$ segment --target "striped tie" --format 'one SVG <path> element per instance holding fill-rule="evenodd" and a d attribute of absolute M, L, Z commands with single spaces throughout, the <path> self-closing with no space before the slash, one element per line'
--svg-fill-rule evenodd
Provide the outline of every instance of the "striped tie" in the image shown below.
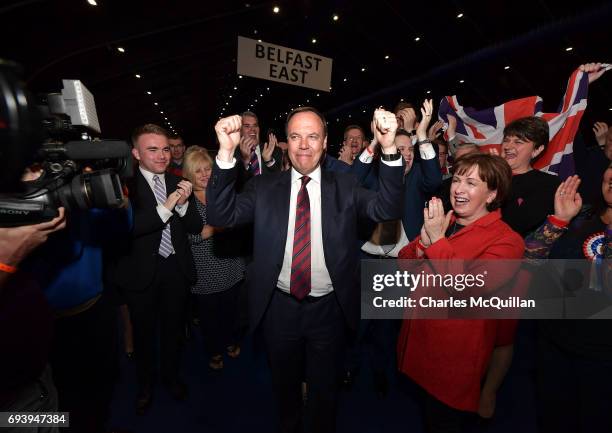
<path fill-rule="evenodd" d="M 171 238 L 170 224 L 167 222 L 162 232 L 161 242 L 158 251 L 161 256 L 165 258 L 172 254 L 173 250 Z M 158 204 L 164 204 L 167 198 L 166 193 L 165 186 L 158 175 L 153 176 L 154 184 L 154 193 Z"/>
<path fill-rule="evenodd" d="M 296 299 L 301 300 L 309 294 L 311 290 L 311 232 L 309 195 L 306 186 L 311 179 L 306 176 L 301 177 L 302 184 L 297 197 L 296 213 L 291 271 L 290 292 Z"/>
<path fill-rule="evenodd" d="M 259 163 L 255 149 L 254 149 L 251 154 L 250 165 L 252 171 L 254 175 L 258 175 L 261 173 Z"/>

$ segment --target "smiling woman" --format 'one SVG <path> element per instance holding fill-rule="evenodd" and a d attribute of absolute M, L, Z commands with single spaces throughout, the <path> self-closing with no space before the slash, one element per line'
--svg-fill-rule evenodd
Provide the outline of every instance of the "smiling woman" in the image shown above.
<path fill-rule="evenodd" d="M 487 291 L 501 291 L 510 286 L 517 277 L 518 265 L 515 259 L 522 258 L 525 245 L 520 236 L 501 220 L 500 206 L 509 191 L 512 171 L 501 157 L 484 154 L 466 155 L 457 161 L 451 191 L 451 199 L 454 215 L 450 212 L 445 214 L 440 199 L 433 198 L 424 212 L 424 223 L 419 236 L 400 251 L 399 259 L 422 258 L 456 264 L 469 262 L 463 273 L 473 275 L 482 274 L 482 261 L 503 258 L 510 261 L 487 279 Z M 481 384 L 495 346 L 511 346 L 514 332 L 499 329 L 497 321 L 490 319 L 456 320 L 422 319 L 417 309 L 410 317 L 417 320 L 405 320 L 398 341 L 398 368 L 426 392 L 426 407 L 425 420 L 428 432 L 458 431 L 466 412 L 477 412 L 482 393 Z M 432 290 L 431 296 L 441 295 Z M 403 261 L 399 266 L 409 266 Z M 426 289 L 419 287 L 417 293 Z"/>
<path fill-rule="evenodd" d="M 504 130 L 504 137 L 502 145 L 502 155 L 511 168 L 513 173 L 511 194 L 504 206 L 502 212 L 504 221 L 524 237 L 539 227 L 544 221 L 548 215 L 554 212 L 554 195 L 559 183 L 558 177 L 533 168 L 532 163 L 547 148 L 549 137 L 549 131 L 548 124 L 543 119 L 536 117 L 527 117 L 518 119 L 508 124 Z"/>
<path fill-rule="evenodd" d="M 214 370 L 220 370 L 224 367 L 223 354 L 227 349 L 228 356 L 235 358 L 241 353 L 235 333 L 238 292 L 244 278 L 245 268 L 245 260 L 235 250 L 231 256 L 223 256 L 219 252 L 218 244 L 229 241 L 222 235 L 227 234 L 223 228 L 211 226 L 208 222 L 207 211 L 206 188 L 211 176 L 213 162 L 206 149 L 199 146 L 191 146 L 185 155 L 184 175 L 194 184 L 195 205 L 204 225 L 200 234 L 189 236 L 190 243 L 198 278 L 191 290 L 197 301 L 205 349 L 210 356 L 209 367 Z"/>

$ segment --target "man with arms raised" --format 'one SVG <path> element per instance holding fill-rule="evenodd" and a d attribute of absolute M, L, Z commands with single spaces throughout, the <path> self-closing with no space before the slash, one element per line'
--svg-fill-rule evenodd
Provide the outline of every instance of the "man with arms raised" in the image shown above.
<path fill-rule="evenodd" d="M 315 108 L 301 107 L 291 112 L 287 120 L 288 154 L 293 166 L 292 170 L 256 177 L 248 182 L 239 196 L 234 187 L 238 173 L 233 155 L 240 142 L 241 116 L 231 116 L 218 121 L 215 128 L 220 148 L 207 191 L 209 223 L 216 226 L 229 226 L 254 222 L 254 256 L 248 271 L 249 317 L 251 330 L 261 326 L 266 344 L 282 432 L 301 432 L 303 428 L 301 382 L 308 382 L 308 398 L 305 416 L 312 432 L 335 432 L 338 374 L 342 363 L 347 329 L 354 330 L 358 325 L 360 307 L 359 282 L 359 253 L 356 247 L 357 219 L 366 217 L 378 222 L 399 218 L 402 183 L 401 157 L 394 144 L 397 121 L 392 113 L 381 110 L 375 111 L 376 135 L 382 147 L 383 154 L 379 177 L 381 187 L 378 193 L 360 187 L 353 175 L 321 170 L 320 161 L 327 144 L 327 131 L 325 119 Z"/>

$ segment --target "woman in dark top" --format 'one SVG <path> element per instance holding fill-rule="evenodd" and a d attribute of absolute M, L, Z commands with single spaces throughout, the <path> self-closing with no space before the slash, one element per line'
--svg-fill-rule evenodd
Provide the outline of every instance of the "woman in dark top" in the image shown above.
<path fill-rule="evenodd" d="M 539 320 L 537 394 L 539 432 L 573 432 L 609 432 L 612 425 L 612 395 L 610 391 L 612 384 L 612 322 L 608 320 L 565 320 Z M 601 310 L 610 304 L 612 281 L 612 188 L 612 164 L 604 173 L 601 186 L 603 201 L 597 211 L 576 218 L 568 224 L 580 211 L 582 199 L 576 192 L 579 183 L 575 177 L 568 178 L 559 188 L 555 197 L 555 213 L 536 231 L 526 239 L 526 258 L 540 260 L 548 257 L 559 259 L 580 259 L 584 261 L 584 274 L 578 286 L 570 293 L 565 294 L 570 304 L 580 299 L 601 299 Z"/>
<path fill-rule="evenodd" d="M 212 172 L 212 160 L 204 148 L 192 145 L 186 153 L 183 170 L 185 176 L 194 186 L 195 204 L 204 224 L 202 232 L 198 235 L 189 235 L 198 278 L 197 282 L 191 289 L 197 298 L 200 311 L 201 327 L 207 351 L 211 355 L 209 366 L 216 371 L 223 368 L 223 352 L 226 348 L 229 357 L 238 357 L 241 348 L 236 344 L 235 337 L 238 290 L 243 281 L 245 272 L 245 259 L 237 255 L 220 257 L 214 243 L 220 240 L 218 235 L 222 230 L 207 223 L 206 199 L 206 188 Z"/>
<path fill-rule="evenodd" d="M 532 161 L 544 152 L 549 140 L 549 129 L 546 121 L 538 117 L 533 116 L 518 119 L 508 124 L 504 130 L 504 136 L 501 148 L 501 155 L 509 164 L 513 173 L 511 193 L 502 209 L 503 219 L 512 229 L 524 237 L 535 230 L 545 221 L 546 217 L 554 212 L 554 198 L 555 192 L 560 182 L 556 176 L 532 168 Z"/>

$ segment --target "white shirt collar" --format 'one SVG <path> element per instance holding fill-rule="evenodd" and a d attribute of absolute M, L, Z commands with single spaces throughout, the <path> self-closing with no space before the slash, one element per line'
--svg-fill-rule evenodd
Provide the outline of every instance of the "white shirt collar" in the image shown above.
<path fill-rule="evenodd" d="M 307 175 L 311 180 L 315 182 L 320 184 L 321 180 L 321 168 L 319 164 L 316 169 L 314 171 Z M 294 182 L 301 181 L 301 179 L 304 175 L 300 174 L 296 169 L 292 167 L 291 170 L 291 180 L 292 184 Z"/>
<path fill-rule="evenodd" d="M 157 175 L 164 184 L 165 181 L 165 176 L 162 172 L 162 174 L 156 174 L 149 171 L 145 169 L 141 166 L 139 164 L 139 169 L 142 174 L 150 185 L 154 185 L 154 182 L 153 177 Z"/>

